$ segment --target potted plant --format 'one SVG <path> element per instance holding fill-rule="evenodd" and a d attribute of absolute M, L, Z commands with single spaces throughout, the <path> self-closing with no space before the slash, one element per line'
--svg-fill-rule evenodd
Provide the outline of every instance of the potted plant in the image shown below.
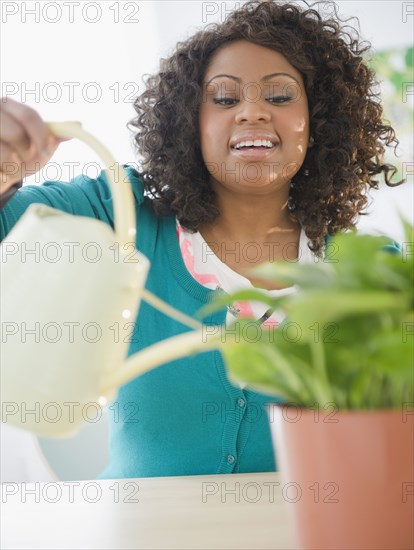
<path fill-rule="evenodd" d="M 222 349 L 230 377 L 236 381 L 243 381 L 258 390 L 285 399 L 285 404 L 269 404 L 268 412 L 276 459 L 283 483 L 295 484 L 296 493 L 287 504 L 298 546 L 309 549 L 413 549 L 414 447 L 414 347 L 414 280 L 413 228 L 404 222 L 406 238 L 399 253 L 391 253 L 387 238 L 351 233 L 340 234 L 329 241 L 324 259 L 311 265 L 277 262 L 260 265 L 252 271 L 255 276 L 274 283 L 297 286 L 297 292 L 278 299 L 266 297 L 258 290 L 236 292 L 226 300 L 258 300 L 286 312 L 286 319 L 276 330 L 252 329 L 252 319 L 238 319 L 239 331 L 232 325 Z M 233 334 L 245 335 L 238 342 Z"/>

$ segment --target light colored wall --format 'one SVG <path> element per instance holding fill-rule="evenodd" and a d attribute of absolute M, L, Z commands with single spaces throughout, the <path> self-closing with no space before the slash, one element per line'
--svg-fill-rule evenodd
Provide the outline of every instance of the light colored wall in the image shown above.
<path fill-rule="evenodd" d="M 358 17 L 363 38 L 370 41 L 376 49 L 381 50 L 385 48 L 410 45 L 413 41 L 412 25 L 413 21 L 413 7 L 410 2 L 397 0 L 336 0 L 336 4 L 340 18 Z M 167 51 L 176 41 L 184 38 L 194 30 L 201 28 L 210 23 L 222 21 L 228 12 L 234 7 L 245 3 L 238 1 L 225 2 L 184 0 L 170 0 L 155 2 L 155 12 L 160 32 L 160 40 L 161 50 Z M 321 13 L 330 13 L 329 4 L 325 3 L 318 8 Z M 297 4 L 304 6 L 303 1 Z M 349 21 L 353 26 L 355 22 Z"/>

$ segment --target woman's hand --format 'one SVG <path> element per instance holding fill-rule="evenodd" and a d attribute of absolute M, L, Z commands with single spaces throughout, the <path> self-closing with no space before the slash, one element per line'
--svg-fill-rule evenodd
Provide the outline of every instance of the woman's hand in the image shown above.
<path fill-rule="evenodd" d="M 47 125 L 35 110 L 8 97 L 2 97 L 0 101 L 0 196 L 15 184 L 23 179 L 27 175 L 32 175 L 44 167 L 53 155 L 60 143 L 67 140 L 67 138 L 60 138 L 51 133 Z"/>

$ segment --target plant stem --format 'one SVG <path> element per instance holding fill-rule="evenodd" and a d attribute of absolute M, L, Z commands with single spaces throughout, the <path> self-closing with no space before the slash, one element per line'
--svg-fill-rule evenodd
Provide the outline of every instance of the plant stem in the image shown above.
<path fill-rule="evenodd" d="M 332 391 L 330 387 L 329 380 L 327 375 L 325 355 L 322 341 L 319 339 L 315 340 L 310 343 L 311 349 L 312 360 L 315 373 L 318 377 L 322 383 L 323 391 L 319 396 L 322 400 L 323 404 L 327 403 L 332 402 Z"/>

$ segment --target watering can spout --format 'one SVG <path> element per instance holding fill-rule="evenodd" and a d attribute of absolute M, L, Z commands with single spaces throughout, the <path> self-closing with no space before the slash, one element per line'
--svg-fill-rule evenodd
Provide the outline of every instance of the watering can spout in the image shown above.
<path fill-rule="evenodd" d="M 68 376 L 67 366 L 62 362 L 54 367 L 53 380 L 46 380 L 47 372 L 42 372 L 41 384 L 32 377 L 22 379 L 15 375 L 21 374 L 21 368 L 14 369 L 7 368 L 2 371 L 2 396 L 1 421 L 46 437 L 69 437 L 75 434 L 88 419 L 87 412 L 91 406 L 95 408 L 105 407 L 109 402 L 114 400 L 120 386 L 145 373 L 166 363 L 192 354 L 219 349 L 217 338 L 210 338 L 207 342 L 205 330 L 187 332 L 162 341 L 134 354 L 108 373 L 90 365 L 82 379 L 78 372 L 71 376 L 69 384 L 65 383 Z M 88 383 L 86 388 L 85 377 Z"/>
<path fill-rule="evenodd" d="M 141 375 L 168 362 L 187 356 L 198 353 L 212 350 L 219 349 L 218 338 L 209 338 L 208 340 L 204 330 L 198 331 L 193 331 L 171 337 L 155 344 L 129 357 L 120 368 L 106 376 L 102 380 L 100 394 L 105 395 L 112 394 L 117 391 L 119 387 L 136 377 Z"/>

